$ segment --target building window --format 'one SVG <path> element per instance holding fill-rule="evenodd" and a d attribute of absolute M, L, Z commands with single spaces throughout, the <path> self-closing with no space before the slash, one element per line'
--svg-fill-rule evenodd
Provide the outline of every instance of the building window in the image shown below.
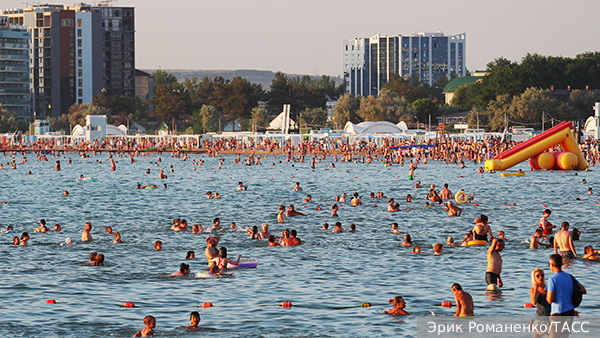
<path fill-rule="evenodd" d="M 69 63 L 70 68 L 73 68 L 74 66 L 74 61 L 75 60 L 71 59 L 70 58 Z"/>
<path fill-rule="evenodd" d="M 78 39 L 77 41 L 77 45 L 78 47 L 82 47 L 82 39 Z"/>
<path fill-rule="evenodd" d="M 78 29 L 77 31 L 77 35 L 78 37 L 82 37 L 82 29 Z"/>
<path fill-rule="evenodd" d="M 82 77 L 82 69 L 78 69 L 78 77 Z"/>
<path fill-rule="evenodd" d="M 69 29 L 69 36 L 72 37 L 74 36 L 74 33 L 73 29 Z"/>
<path fill-rule="evenodd" d="M 69 45 L 70 47 L 74 47 L 74 40 L 73 39 L 69 39 Z"/>
<path fill-rule="evenodd" d="M 83 96 L 83 90 L 82 89 L 78 89 L 78 96 L 81 97 Z"/>
<path fill-rule="evenodd" d="M 82 57 L 82 49 L 78 49 L 78 57 Z"/>
<path fill-rule="evenodd" d="M 83 81 L 82 79 L 78 79 L 78 87 L 83 87 Z M 81 94 L 80 95 L 81 97 Z"/>
<path fill-rule="evenodd" d="M 82 59 L 78 59 L 78 67 L 82 67 Z"/>
<path fill-rule="evenodd" d="M 82 27 L 82 19 L 77 19 L 77 27 Z"/>
<path fill-rule="evenodd" d="M 73 19 L 61 19 L 61 27 L 73 27 L 73 23 L 74 25 Z"/>

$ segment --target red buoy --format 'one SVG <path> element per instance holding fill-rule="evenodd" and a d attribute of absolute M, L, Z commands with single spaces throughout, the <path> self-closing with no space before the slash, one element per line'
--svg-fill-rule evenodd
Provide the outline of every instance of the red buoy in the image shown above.
<path fill-rule="evenodd" d="M 56 301 L 54 299 L 50 299 L 45 302 L 48 304 L 56 304 Z"/>
<path fill-rule="evenodd" d="M 125 308 L 131 308 L 135 307 L 135 304 L 132 302 L 126 302 L 125 304 Z"/>
<path fill-rule="evenodd" d="M 290 308 L 292 307 L 292 303 L 288 301 L 284 301 L 281 306 L 284 308 Z"/>
<path fill-rule="evenodd" d="M 532 303 L 525 303 L 524 306 L 524 308 L 532 308 L 534 307 Z"/>
<path fill-rule="evenodd" d="M 451 307 L 452 305 L 453 304 L 449 301 L 443 301 L 442 303 L 442 307 Z"/>
<path fill-rule="evenodd" d="M 202 307 L 205 308 L 213 307 L 213 304 L 210 302 L 204 302 Z"/>

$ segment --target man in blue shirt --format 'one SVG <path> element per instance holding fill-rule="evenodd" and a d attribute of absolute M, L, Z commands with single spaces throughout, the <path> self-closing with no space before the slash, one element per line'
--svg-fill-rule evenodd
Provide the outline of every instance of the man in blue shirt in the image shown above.
<path fill-rule="evenodd" d="M 575 316 L 575 308 L 572 302 L 573 286 L 573 282 L 570 274 L 562 271 L 563 260 L 561 255 L 554 254 L 549 257 L 549 264 L 551 269 L 554 274 L 548 281 L 546 289 L 548 291 L 546 296 L 547 300 L 551 305 L 551 316 Z M 586 289 L 577 281 L 584 294 L 587 293 Z"/>

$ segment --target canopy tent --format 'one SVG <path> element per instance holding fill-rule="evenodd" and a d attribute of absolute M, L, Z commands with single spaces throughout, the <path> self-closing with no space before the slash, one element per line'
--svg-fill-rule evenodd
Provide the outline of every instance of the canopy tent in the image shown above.
<path fill-rule="evenodd" d="M 397 124 L 392 123 L 387 121 L 376 121 L 378 122 L 367 121 L 356 124 L 348 121 L 344 127 L 344 131 L 350 134 L 378 134 L 385 133 L 389 134 L 402 133 L 406 130 L 408 130 L 406 123 L 402 121 Z"/>
<path fill-rule="evenodd" d="M 268 127 L 269 130 L 277 129 L 284 130 L 284 125 L 283 127 L 285 116 L 285 112 L 281 112 L 276 118 L 271 121 Z M 290 124 L 289 128 L 292 129 L 297 129 L 298 127 L 296 123 L 296 122 L 289 118 Z"/>

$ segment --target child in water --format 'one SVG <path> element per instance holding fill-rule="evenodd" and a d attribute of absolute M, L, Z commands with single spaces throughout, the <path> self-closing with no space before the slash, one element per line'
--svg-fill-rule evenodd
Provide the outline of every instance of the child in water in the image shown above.
<path fill-rule="evenodd" d="M 200 330 L 202 329 L 198 326 L 201 320 L 200 314 L 196 311 L 192 311 L 194 312 L 191 312 L 190 317 L 191 325 L 188 326 L 184 329 L 196 331 L 196 330 Z"/>
<path fill-rule="evenodd" d="M 584 249 L 585 254 L 584 254 L 582 258 L 585 259 L 594 260 L 598 260 L 598 253 L 594 250 L 593 246 L 586 246 Z"/>
<path fill-rule="evenodd" d="M 146 337 L 154 335 L 154 329 L 156 325 L 156 321 L 155 317 L 149 315 L 144 318 L 144 323 L 146 327 L 140 330 L 136 333 L 135 333 L 133 337 Z"/>
<path fill-rule="evenodd" d="M 384 310 L 384 313 L 391 315 L 409 315 L 409 313 L 403 309 L 406 307 L 406 303 L 402 297 L 401 296 L 397 296 L 394 298 L 387 301 L 393 305 L 393 309 L 388 310 Z"/>

